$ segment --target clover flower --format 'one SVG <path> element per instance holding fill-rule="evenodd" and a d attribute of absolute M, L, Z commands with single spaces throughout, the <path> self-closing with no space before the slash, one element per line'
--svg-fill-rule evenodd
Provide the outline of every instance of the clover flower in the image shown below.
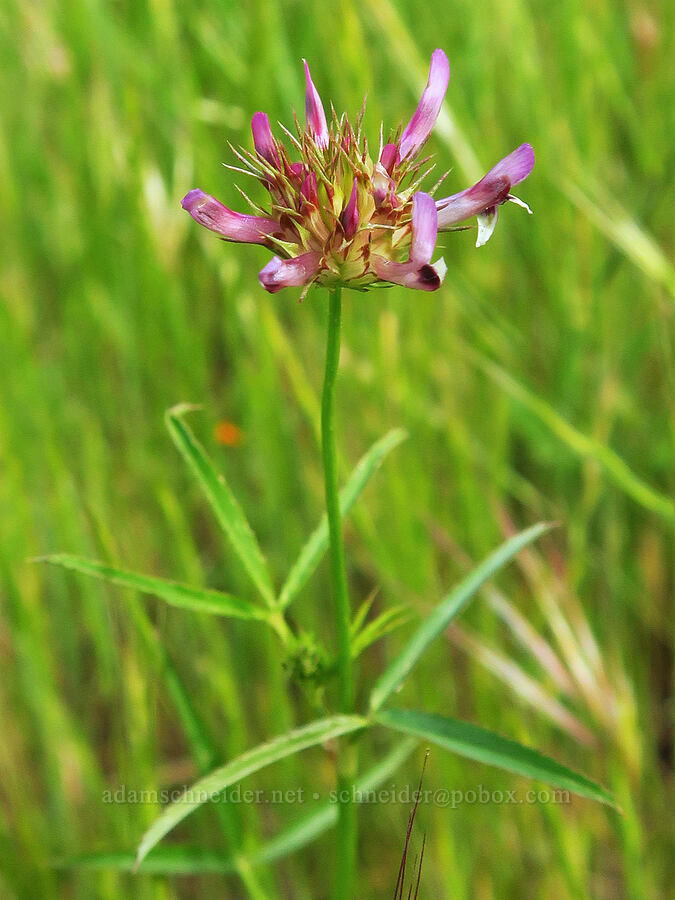
<path fill-rule="evenodd" d="M 266 210 L 248 200 L 256 215 L 236 213 L 199 189 L 190 190 L 181 203 L 197 222 L 229 241 L 262 244 L 276 253 L 259 274 L 260 283 L 270 294 L 291 286 L 303 286 L 303 297 L 313 283 L 332 288 L 343 286 L 362 290 L 389 283 L 430 292 L 439 288 L 447 270 L 442 257 L 432 263 L 438 230 L 451 230 L 464 220 L 478 216 L 478 247 L 486 242 L 494 230 L 499 206 L 508 200 L 530 209 L 510 193 L 512 187 L 527 178 L 535 163 L 532 146 L 523 144 L 498 163 L 476 185 L 438 201 L 431 196 L 443 179 L 428 194 L 419 188 L 431 169 L 423 170 L 430 157 L 420 159 L 420 153 L 438 117 L 449 81 L 449 62 L 444 52 L 438 48 L 432 55 L 428 82 L 410 123 L 384 144 L 381 130 L 378 156 L 374 162 L 362 133 L 363 107 L 353 127 L 345 115 L 339 118 L 331 107 L 330 125 L 306 62 L 306 127 L 296 122 L 296 135 L 284 128 L 291 150 L 273 136 L 266 113 L 256 112 L 252 120 L 254 151 L 232 149 L 244 167 L 229 167 L 255 177 L 270 194 Z"/>

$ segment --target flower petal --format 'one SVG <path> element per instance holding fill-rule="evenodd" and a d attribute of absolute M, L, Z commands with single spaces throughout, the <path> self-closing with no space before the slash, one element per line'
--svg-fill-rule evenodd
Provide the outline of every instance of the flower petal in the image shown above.
<path fill-rule="evenodd" d="M 382 205 L 386 198 L 392 194 L 392 190 L 393 182 L 390 176 L 382 164 L 379 162 L 375 164 L 371 180 L 373 189 L 373 195 L 377 209 Z"/>
<path fill-rule="evenodd" d="M 263 112 L 256 112 L 252 118 L 251 125 L 255 149 L 260 156 L 276 168 L 279 168 L 280 162 L 279 156 L 275 141 L 271 131 L 268 116 Z"/>
<path fill-rule="evenodd" d="M 490 238 L 497 224 L 499 207 L 495 205 L 477 216 L 478 226 L 476 245 L 477 248 L 485 245 Z"/>
<path fill-rule="evenodd" d="M 292 162 L 289 167 L 290 171 L 295 178 L 301 184 L 305 177 L 305 165 L 301 162 Z"/>
<path fill-rule="evenodd" d="M 497 206 L 509 199 L 510 190 L 513 185 L 521 182 L 529 175 L 534 165 L 534 151 L 530 144 L 523 144 L 502 160 L 473 186 L 447 198 L 437 201 L 438 217 L 438 228 L 443 229 Z"/>
<path fill-rule="evenodd" d="M 392 262 L 381 257 L 373 256 L 372 261 L 372 267 L 380 280 L 396 284 L 412 289 L 430 291 L 437 290 L 442 284 L 447 268 L 442 258 L 432 265 L 430 263 L 419 266 L 413 262 L 401 263 Z"/>
<path fill-rule="evenodd" d="M 229 241 L 266 244 L 267 236 L 280 232 L 279 223 L 272 219 L 234 212 L 213 197 L 198 189 L 193 189 L 183 198 L 181 205 L 192 216 L 195 221 Z"/>
<path fill-rule="evenodd" d="M 341 222 L 343 226 L 346 240 L 351 240 L 357 231 L 359 222 L 359 217 L 357 201 L 357 181 L 355 177 L 353 184 L 349 200 L 341 215 Z"/>
<path fill-rule="evenodd" d="M 424 192 L 417 192 L 413 199 L 411 247 L 408 262 L 401 263 L 373 255 L 371 263 L 379 279 L 414 289 L 432 291 L 439 288 L 447 270 L 446 266 L 442 258 L 432 265 L 431 260 L 436 241 L 438 227 L 436 206 L 432 197 Z"/>
<path fill-rule="evenodd" d="M 310 172 L 305 178 L 301 186 L 300 192 L 304 199 L 317 207 L 319 202 L 317 178 L 315 172 Z"/>
<path fill-rule="evenodd" d="M 429 263 L 435 247 L 438 228 L 438 216 L 434 199 L 429 194 L 419 191 L 413 196 L 412 217 L 412 231 L 410 259 L 418 264 Z"/>
<path fill-rule="evenodd" d="M 379 160 L 375 165 L 372 177 L 373 193 L 377 209 L 381 206 L 388 197 L 392 206 L 396 207 L 395 196 L 395 183 L 392 177 L 392 173 L 396 164 L 399 160 L 397 144 L 389 143 L 383 147 Z"/>
<path fill-rule="evenodd" d="M 317 251 L 310 251 L 291 259 L 283 260 L 275 255 L 266 266 L 259 272 L 259 280 L 262 286 L 270 293 L 275 293 L 286 287 L 306 285 L 318 274 L 321 257 L 321 253 Z"/>
<path fill-rule="evenodd" d="M 324 149 L 328 146 L 329 136 L 325 113 L 320 97 L 317 90 L 312 81 L 309 68 L 307 61 L 303 59 L 306 79 L 306 94 L 305 105 L 307 125 L 318 147 Z"/>
<path fill-rule="evenodd" d="M 398 148 L 396 144 L 390 143 L 384 146 L 381 153 L 379 162 L 390 176 L 391 175 L 398 156 Z"/>
<path fill-rule="evenodd" d="M 497 164 L 488 174 L 495 175 L 504 175 L 510 179 L 511 186 L 517 185 L 525 179 L 531 172 L 535 163 L 535 156 L 533 148 L 530 143 L 524 143 Z"/>
<path fill-rule="evenodd" d="M 399 145 L 400 160 L 402 160 L 418 151 L 427 139 L 436 121 L 447 90 L 449 79 L 449 61 L 443 50 L 437 48 L 432 55 L 428 81 L 416 111 L 402 134 Z"/>

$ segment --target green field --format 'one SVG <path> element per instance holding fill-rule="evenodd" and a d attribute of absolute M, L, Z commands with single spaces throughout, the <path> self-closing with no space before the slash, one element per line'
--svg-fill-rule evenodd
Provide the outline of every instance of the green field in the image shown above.
<path fill-rule="evenodd" d="M 611 790 L 624 814 L 579 797 L 527 799 L 541 784 L 432 748 L 423 782 L 434 800 L 420 805 L 410 846 L 413 858 L 427 838 L 419 898 L 661 898 L 672 884 L 672 641 L 675 508 L 673 454 L 675 268 L 672 261 L 675 153 L 674 8 L 661 0 L 413 4 L 412 0 L 196 2 L 169 0 L 5 0 L 0 11 L 0 655 L 0 895 L 4 898 L 329 898 L 333 881 L 335 837 L 331 830 L 271 862 L 269 841 L 326 801 L 334 785 L 329 753 L 316 746 L 247 778 L 240 788 L 264 791 L 261 801 L 209 805 L 182 822 L 135 876 L 129 870 L 140 838 L 161 811 L 154 792 L 177 790 L 250 747 L 316 717 L 318 698 L 298 685 L 269 629 L 166 606 L 160 601 L 31 560 L 60 551 L 253 599 L 250 581 L 164 428 L 164 410 L 180 402 L 200 404 L 188 420 L 247 512 L 278 588 L 324 508 L 319 429 L 327 291 L 265 293 L 256 279 L 269 251 L 219 242 L 179 208 L 184 193 L 196 186 L 243 210 L 235 182 L 261 202 L 263 191 L 221 165 L 236 162 L 227 142 L 251 148 L 250 116 L 260 108 L 289 127 L 304 108 L 303 56 L 326 103 L 355 115 L 367 93 L 365 131 L 376 146 L 380 128 L 407 121 L 419 99 L 432 49 L 444 47 L 452 69 L 446 104 L 428 146 L 450 193 L 464 188 L 524 140 L 535 146 L 537 166 L 518 192 L 535 214 L 506 205 L 491 243 L 477 251 L 474 230 L 439 236 L 449 274 L 435 294 L 393 289 L 343 295 L 343 341 L 337 408 L 343 478 L 376 439 L 397 426 L 409 433 L 373 476 L 344 528 L 354 607 L 376 590 L 372 615 L 402 604 L 407 623 L 365 650 L 358 663 L 358 707 L 419 619 L 508 535 L 544 519 L 559 524 L 488 583 L 454 629 L 434 642 L 397 697 L 397 705 L 464 719 L 541 750 Z M 392 898 L 425 743 L 418 742 L 383 781 L 397 798 L 360 808 L 358 899 Z M 332 647 L 335 641 L 327 560 L 298 595 L 291 620 Z M 388 755 L 398 739 L 377 727 L 358 742 L 363 771 Z M 270 802 L 272 792 L 303 789 L 305 801 Z M 222 442 L 222 422 L 235 423 L 242 440 Z M 333 683 L 327 684 L 327 710 L 335 710 Z M 494 800 L 511 789 L 517 802 Z"/>

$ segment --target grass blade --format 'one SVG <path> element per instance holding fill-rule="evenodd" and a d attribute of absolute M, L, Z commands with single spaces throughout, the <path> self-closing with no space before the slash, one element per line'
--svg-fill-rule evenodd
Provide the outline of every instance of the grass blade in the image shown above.
<path fill-rule="evenodd" d="M 392 430 L 374 444 L 370 448 L 357 464 L 340 493 L 340 510 L 343 518 L 348 514 L 372 475 L 380 466 L 387 454 L 406 439 L 408 433 L 398 428 Z M 305 584 L 314 571 L 328 548 L 328 527 L 326 515 L 303 547 L 282 588 L 279 597 L 279 604 L 282 609 L 286 608 Z"/>
<path fill-rule="evenodd" d="M 671 523 L 675 523 L 675 502 L 670 498 L 658 492 L 636 475 L 624 460 L 612 448 L 598 440 L 581 432 L 560 415 L 554 408 L 515 379 L 505 370 L 488 358 L 469 350 L 467 354 L 477 366 L 510 396 L 533 414 L 561 441 L 578 457 L 594 459 L 614 483 L 637 503 L 648 510 L 661 516 Z"/>
<path fill-rule="evenodd" d="M 417 629 L 404 649 L 393 661 L 379 678 L 371 694 L 370 707 L 372 711 L 378 711 L 389 697 L 402 683 L 428 646 L 465 607 L 485 581 L 511 560 L 520 549 L 535 540 L 552 527 L 549 523 L 539 523 L 511 538 L 503 544 L 486 559 L 437 605 L 430 615 Z"/>
<path fill-rule="evenodd" d="M 188 610 L 247 620 L 267 620 L 268 612 L 249 602 L 219 591 L 199 588 L 165 579 L 130 572 L 71 554 L 52 554 L 35 560 L 42 561 L 97 578 L 156 597 L 175 607 Z"/>
<path fill-rule="evenodd" d="M 333 738 L 353 732 L 369 725 L 368 720 L 360 716 L 339 715 L 316 721 L 280 736 L 247 752 L 197 781 L 179 800 L 169 806 L 143 836 L 137 852 L 137 860 L 139 864 L 156 844 L 183 819 L 227 788 L 244 778 L 275 762 Z"/>
<path fill-rule="evenodd" d="M 222 475 L 217 472 L 204 450 L 182 418 L 192 407 L 186 404 L 181 404 L 168 410 L 165 417 L 166 424 L 172 439 L 199 482 L 220 524 L 250 577 L 263 598 L 270 606 L 274 604 L 275 594 L 265 560 L 252 530 L 240 506 Z"/>
<path fill-rule="evenodd" d="M 196 847 L 180 846 L 156 847 L 138 868 L 139 873 L 173 875 L 188 875 L 212 873 L 234 873 L 236 869 L 235 860 L 228 854 Z M 136 870 L 136 854 L 132 851 L 110 851 L 80 855 L 54 861 L 54 868 L 58 870 L 84 870 L 97 871 L 112 870 L 124 872 L 132 872 Z"/>
<path fill-rule="evenodd" d="M 455 623 L 450 630 L 449 637 L 452 642 L 463 649 L 495 676 L 525 703 L 529 705 L 569 734 L 576 740 L 590 747 L 596 745 L 595 738 L 582 722 L 554 696 L 512 659 L 480 641 L 468 630 Z"/>
<path fill-rule="evenodd" d="M 618 809 L 616 801 L 609 792 L 589 779 L 539 752 L 476 725 L 449 718 L 416 711 L 390 709 L 377 714 L 375 721 L 386 727 L 430 741 L 461 756 L 559 787 Z"/>
<path fill-rule="evenodd" d="M 574 181 L 557 177 L 553 182 L 581 212 L 585 214 L 628 259 L 649 277 L 666 288 L 672 297 L 675 297 L 675 270 L 664 252 L 651 235 L 634 220 L 620 205 L 615 198 L 605 197 L 597 202 L 582 190 Z"/>

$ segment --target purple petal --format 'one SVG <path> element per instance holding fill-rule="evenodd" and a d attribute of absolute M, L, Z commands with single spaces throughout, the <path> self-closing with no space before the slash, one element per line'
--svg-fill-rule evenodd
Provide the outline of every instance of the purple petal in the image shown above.
<path fill-rule="evenodd" d="M 359 216 L 357 204 L 357 181 L 354 179 L 349 200 L 341 215 L 341 220 L 344 230 L 346 239 L 351 240 L 357 231 L 359 222 Z"/>
<path fill-rule="evenodd" d="M 377 256 L 373 256 L 372 263 L 373 268 L 380 279 L 415 289 L 431 291 L 439 288 L 445 275 L 446 267 L 442 259 L 431 265 L 431 259 L 436 241 L 438 225 L 435 202 L 431 196 L 423 192 L 417 192 L 413 199 L 411 248 L 408 262 L 400 263 Z"/>
<path fill-rule="evenodd" d="M 378 209 L 392 192 L 393 181 L 381 162 L 375 164 L 372 178 L 373 194 L 376 206 Z"/>
<path fill-rule="evenodd" d="M 329 136 L 325 113 L 320 97 L 317 90 L 312 81 L 308 64 L 306 60 L 303 60 L 304 64 L 306 80 L 306 95 L 305 104 L 307 125 L 318 147 L 325 149 L 328 145 Z"/>
<path fill-rule="evenodd" d="M 497 206 L 509 199 L 509 193 L 512 186 L 521 182 L 529 175 L 534 165 L 534 151 L 530 144 L 523 144 L 502 160 L 477 183 L 471 187 L 449 197 L 437 201 L 439 229 L 445 228 Z"/>
<path fill-rule="evenodd" d="M 390 176 L 392 171 L 397 160 L 398 152 L 398 148 L 396 144 L 390 143 L 383 147 L 379 162 Z"/>
<path fill-rule="evenodd" d="M 318 272 L 321 259 L 321 253 L 317 251 L 311 251 L 289 260 L 283 260 L 275 256 L 271 260 L 259 273 L 259 280 L 262 286 L 270 293 L 275 293 L 286 287 L 304 285 L 312 281 Z"/>
<path fill-rule="evenodd" d="M 295 162 L 290 164 L 290 172 L 295 178 L 301 182 L 304 180 L 305 174 L 305 165 L 301 162 Z"/>
<path fill-rule="evenodd" d="M 182 207 L 189 212 L 195 221 L 229 241 L 249 243 L 265 243 L 268 235 L 275 234 L 280 231 L 279 223 L 272 219 L 251 215 L 241 214 L 233 211 L 211 196 L 198 189 L 192 189 L 183 199 L 181 203 Z"/>
<path fill-rule="evenodd" d="M 380 280 L 400 285 L 411 289 L 431 291 L 437 290 L 441 285 L 445 276 L 446 268 L 444 261 L 440 258 L 434 265 L 430 264 L 418 265 L 412 262 L 404 263 L 392 262 L 381 257 L 373 256 L 372 261 L 372 267 Z"/>
<path fill-rule="evenodd" d="M 435 202 L 429 194 L 419 191 L 413 196 L 412 217 L 412 231 L 410 259 L 419 264 L 429 263 L 435 247 L 438 228 L 438 217 Z"/>
<path fill-rule="evenodd" d="M 470 188 L 437 202 L 438 214 L 438 226 L 442 229 L 477 215 L 504 202 L 508 196 L 511 185 L 509 179 L 504 176 L 494 177 L 487 175 L 479 182 Z"/>
<path fill-rule="evenodd" d="M 511 153 L 500 161 L 488 174 L 497 176 L 504 175 L 510 179 L 511 186 L 517 185 L 525 179 L 531 172 L 535 163 L 535 156 L 533 148 L 529 143 L 524 143 Z"/>
<path fill-rule="evenodd" d="M 436 49 L 432 55 L 428 81 L 416 111 L 402 134 L 399 145 L 400 160 L 412 155 L 418 151 L 427 139 L 436 121 L 447 90 L 449 79 L 449 63 L 446 54 L 440 49 Z"/>
<path fill-rule="evenodd" d="M 316 206 L 318 206 L 318 191 L 317 178 L 315 172 L 310 172 L 305 178 L 302 184 L 300 192 L 305 199 Z"/>
<path fill-rule="evenodd" d="M 251 125 L 255 149 L 260 156 L 276 168 L 279 168 L 280 163 L 279 156 L 275 141 L 271 131 L 268 116 L 263 112 L 256 112 L 252 118 Z"/>

